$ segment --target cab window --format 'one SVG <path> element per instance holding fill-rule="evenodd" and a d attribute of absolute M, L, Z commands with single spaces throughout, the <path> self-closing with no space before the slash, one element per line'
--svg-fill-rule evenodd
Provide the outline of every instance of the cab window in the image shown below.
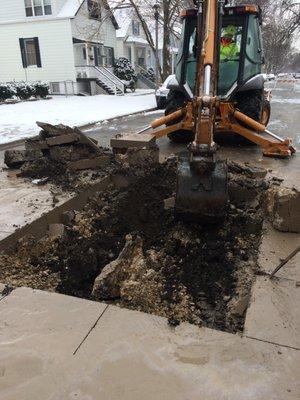
<path fill-rule="evenodd" d="M 256 15 L 250 15 L 249 18 L 247 35 L 246 42 L 245 62 L 244 67 L 244 81 L 248 80 L 248 79 L 257 74 L 261 73 L 262 55 L 262 48 L 260 35 L 259 30 L 259 26 L 258 19 Z"/>

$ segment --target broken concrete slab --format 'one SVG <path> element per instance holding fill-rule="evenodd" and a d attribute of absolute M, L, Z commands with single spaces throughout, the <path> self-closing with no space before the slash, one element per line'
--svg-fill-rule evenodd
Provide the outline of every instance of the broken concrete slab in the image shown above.
<path fill-rule="evenodd" d="M 150 134 L 140 134 L 130 133 L 132 134 L 127 134 L 119 135 L 114 138 L 111 139 L 110 144 L 114 151 L 120 153 L 125 153 L 127 149 L 132 148 L 144 148 L 142 147 L 150 148 L 156 145 L 156 137 Z"/>
<path fill-rule="evenodd" d="M 37 138 L 31 138 L 26 140 L 25 143 L 25 149 L 28 150 L 44 150 L 48 149 L 48 144 L 47 146 L 46 140 L 39 140 L 39 137 L 35 137 Z"/>
<path fill-rule="evenodd" d="M 279 279 L 274 279 L 270 280 L 269 277 L 263 277 L 259 276 L 256 280 L 252 289 L 252 295 L 249 307 L 246 316 L 244 334 L 248 337 L 253 337 L 257 339 L 295 348 L 300 349 L 300 310 L 299 306 L 300 298 L 300 289 L 294 281 Z"/>
<path fill-rule="evenodd" d="M 259 251 L 258 264 L 260 271 L 269 274 L 279 265 L 280 261 L 286 258 L 300 243 L 300 238 L 299 234 L 291 233 L 284 233 L 274 229 L 269 222 L 264 225 L 263 234 Z M 288 262 L 281 270 L 276 273 L 276 277 L 289 279 L 296 281 L 300 281 L 300 254 L 298 253 L 295 257 Z"/>
<path fill-rule="evenodd" d="M 67 134 L 69 133 L 73 133 L 74 131 L 74 129 L 68 126 L 62 124 L 54 125 L 47 123 L 37 121 L 36 124 L 43 130 L 43 134 L 42 135 L 44 140 L 46 138 L 43 136 L 49 137 Z"/>
<path fill-rule="evenodd" d="M 280 187 L 274 186 L 268 190 L 267 197 L 267 210 L 271 221 L 275 229 L 285 232 L 291 232 L 300 233 L 300 192 L 294 188 Z"/>
<path fill-rule="evenodd" d="M 102 155 L 102 156 L 89 159 L 83 159 L 76 161 L 75 161 L 68 163 L 68 168 L 74 171 L 86 169 L 91 169 L 100 167 L 104 167 L 108 165 L 110 161 L 109 157 L 105 155 Z"/>
<path fill-rule="evenodd" d="M 73 143 L 77 141 L 78 141 L 79 138 L 77 134 L 73 133 L 67 133 L 69 134 L 65 134 L 55 137 L 48 138 L 47 137 L 46 142 L 49 147 L 54 146 Z"/>
<path fill-rule="evenodd" d="M 197 400 L 201 398 L 208 400 L 267 400 L 297 400 L 300 394 L 299 371 L 300 352 L 294 350 L 218 331 L 182 324 L 176 328 L 170 328 L 164 318 L 74 298 L 22 288 L 16 290 L 0 302 L 1 323 L 0 340 L 1 346 L 0 361 L 1 367 L 5 372 L 1 379 L 1 400 L 69 399 L 74 398 L 96 400 L 100 398 L 112 400 L 151 400 L 159 398 L 166 400 Z"/>

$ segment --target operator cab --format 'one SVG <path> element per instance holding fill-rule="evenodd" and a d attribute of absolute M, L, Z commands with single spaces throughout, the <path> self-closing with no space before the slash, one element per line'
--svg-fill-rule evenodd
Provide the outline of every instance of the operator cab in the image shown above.
<path fill-rule="evenodd" d="M 261 16 L 260 9 L 254 5 L 244 5 L 246 6 L 225 7 L 219 32 L 220 37 L 219 44 L 219 49 L 217 95 L 224 99 L 228 99 L 232 94 L 242 90 L 257 89 L 263 89 L 264 80 L 261 73 L 261 69 L 263 62 L 263 57 L 261 35 Z M 176 70 L 176 78 L 178 83 L 188 97 L 192 98 L 195 94 L 197 63 L 197 34 L 196 30 L 197 22 L 197 9 L 183 11 L 182 15 L 183 21 L 181 46 L 178 54 Z"/>

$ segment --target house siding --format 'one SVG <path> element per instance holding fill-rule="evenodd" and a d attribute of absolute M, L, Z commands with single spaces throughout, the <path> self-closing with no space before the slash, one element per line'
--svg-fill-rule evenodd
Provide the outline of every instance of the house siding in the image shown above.
<path fill-rule="evenodd" d="M 13 20 L 22 19 L 26 18 L 24 0 L 0 0 L 1 5 L 0 6 L 0 22 L 4 22 L 8 20 Z"/>
<path fill-rule="evenodd" d="M 40 21 L 33 21 L 30 23 L 19 23 L 0 26 L 0 52 L 5 58 L 5 62 L 0 62 L 0 81 L 23 80 L 27 79 L 28 81 L 41 80 L 48 82 L 70 80 L 76 81 L 76 79 L 70 19 L 64 20 Z M 40 49 L 42 68 L 33 67 L 23 68 L 19 43 L 19 38 L 30 38 L 38 36 Z"/>
<path fill-rule="evenodd" d="M 72 21 L 72 31 L 73 37 L 87 41 L 98 42 L 102 43 L 106 46 L 116 48 L 116 31 L 111 19 L 108 15 L 108 12 L 102 6 L 102 14 L 103 22 L 101 23 L 88 17 L 88 11 L 86 1 L 81 7 L 75 17 Z"/>
<path fill-rule="evenodd" d="M 0 0 L 1 5 L 0 6 L 0 22 L 10 21 L 23 20 L 25 19 L 29 21 L 35 19 L 41 19 L 44 17 L 26 17 L 25 8 L 25 4 L 24 0 Z M 52 12 L 52 17 L 59 13 L 66 2 L 66 0 L 51 0 Z"/>

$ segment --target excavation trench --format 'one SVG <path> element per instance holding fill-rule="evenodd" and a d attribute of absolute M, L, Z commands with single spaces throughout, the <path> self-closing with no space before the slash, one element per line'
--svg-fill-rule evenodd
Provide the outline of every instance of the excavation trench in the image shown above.
<path fill-rule="evenodd" d="M 172 206 L 176 180 L 176 158 L 161 164 L 145 163 L 137 168 L 129 168 L 127 163 L 120 164 L 113 174 L 112 184 L 105 190 L 96 194 L 86 205 L 82 211 L 70 213 L 65 225 L 63 236 L 55 239 L 47 237 L 40 241 L 28 236 L 19 242 L 16 251 L 13 255 L 4 254 L 0 256 L 0 282 L 14 286 L 27 286 L 115 304 L 132 309 L 167 317 L 170 324 L 175 325 L 183 321 L 231 332 L 242 331 L 252 283 L 256 270 L 257 253 L 262 229 L 262 205 L 267 183 L 250 169 L 236 164 L 230 164 L 230 192 L 231 202 L 226 219 L 219 225 L 202 225 L 197 222 L 183 222 L 175 218 Z"/>

